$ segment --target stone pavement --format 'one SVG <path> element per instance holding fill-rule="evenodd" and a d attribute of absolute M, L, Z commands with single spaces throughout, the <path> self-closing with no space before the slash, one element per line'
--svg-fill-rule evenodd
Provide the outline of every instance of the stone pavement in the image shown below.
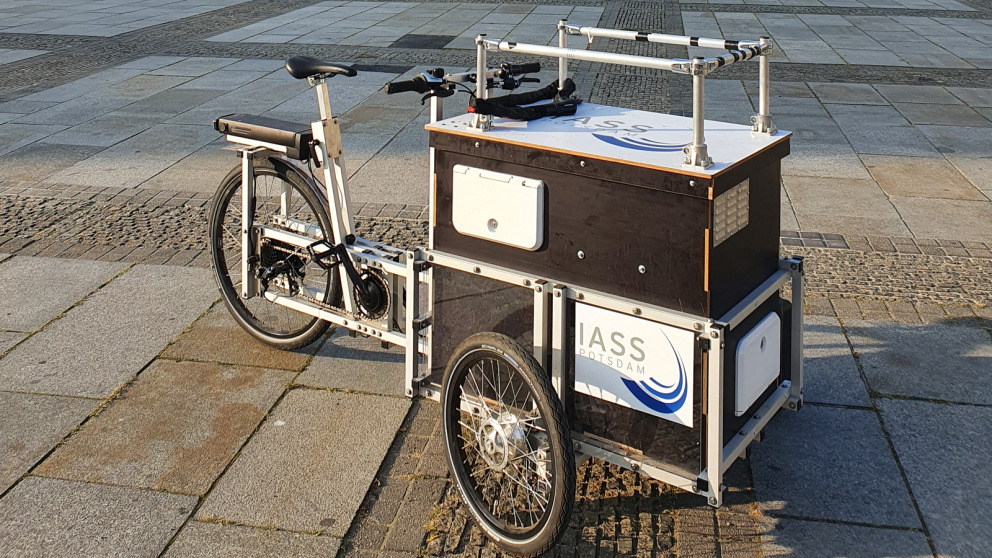
<path fill-rule="evenodd" d="M 402 398 L 401 355 L 333 331 L 305 350 L 287 353 L 265 349 L 236 327 L 218 300 L 205 250 L 205 213 L 215 185 L 238 162 L 209 125 L 221 113 L 256 112 L 306 123 L 316 115 L 314 93 L 280 69 L 286 56 L 304 54 L 359 64 L 358 77 L 330 81 L 334 110 L 341 120 L 360 234 L 400 246 L 425 243 L 427 207 L 426 113 L 414 96 L 384 96 L 382 83 L 438 66 L 459 70 L 474 65 L 469 38 L 478 32 L 547 44 L 558 17 L 602 26 L 733 37 L 774 37 L 772 113 L 779 128 L 793 130 L 792 153 L 783 163 L 782 251 L 808 258 L 807 404 L 799 414 L 782 413 L 730 476 L 726 507 L 713 511 L 695 497 L 591 459 L 579 468 L 576 512 L 558 555 L 831 556 L 985 556 L 992 552 L 988 432 L 992 426 L 992 99 L 992 5 L 985 0 L 791 0 L 487 2 L 306 2 L 302 0 L 46 2 L 15 0 L 0 5 L 0 330 L 0 555 L 79 556 L 309 556 L 498 555 L 468 518 L 447 477 L 435 403 Z M 689 80 L 658 72 L 579 64 L 574 69 L 582 96 L 595 102 L 690 115 Z M 757 102 L 755 67 L 741 64 L 716 73 L 707 88 L 707 118 L 745 123 Z M 685 48 L 598 40 L 602 50 L 673 57 L 689 55 Z"/>

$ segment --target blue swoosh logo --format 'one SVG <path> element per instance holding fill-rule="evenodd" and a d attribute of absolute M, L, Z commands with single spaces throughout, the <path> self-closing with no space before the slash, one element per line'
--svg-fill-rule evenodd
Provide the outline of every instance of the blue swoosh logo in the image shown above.
<path fill-rule="evenodd" d="M 635 150 L 658 152 L 666 152 L 681 151 L 688 143 L 678 144 L 666 144 L 643 138 L 638 139 L 634 138 L 623 138 L 611 135 L 595 134 L 594 132 L 593 137 L 612 145 Z"/>
<path fill-rule="evenodd" d="M 650 409 L 663 414 L 673 414 L 683 407 L 686 401 L 688 392 L 687 385 L 688 380 L 686 371 L 681 358 L 671 342 L 666 336 L 678 366 L 678 380 L 669 387 L 650 377 L 650 382 L 658 387 L 653 387 L 647 382 L 643 381 L 637 382 L 621 377 L 624 384 L 630 392 L 637 400 Z"/>

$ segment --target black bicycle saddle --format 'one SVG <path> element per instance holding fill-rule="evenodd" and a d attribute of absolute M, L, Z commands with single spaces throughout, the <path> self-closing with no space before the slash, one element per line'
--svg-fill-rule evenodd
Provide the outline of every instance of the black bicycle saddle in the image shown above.
<path fill-rule="evenodd" d="M 314 76 L 330 77 L 336 75 L 342 74 L 350 77 L 357 75 L 357 71 L 352 67 L 339 64 L 324 62 L 314 58 L 303 56 L 294 56 L 288 59 L 285 66 L 287 70 L 294 78 L 303 79 Z"/>

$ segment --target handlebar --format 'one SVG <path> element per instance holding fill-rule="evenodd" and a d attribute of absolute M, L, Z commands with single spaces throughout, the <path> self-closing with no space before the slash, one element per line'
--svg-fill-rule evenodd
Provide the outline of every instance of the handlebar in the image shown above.
<path fill-rule="evenodd" d="M 447 75 L 443 69 L 437 68 L 418 75 L 409 80 L 389 82 L 385 85 L 384 90 L 386 94 L 392 94 L 412 91 L 423 94 L 439 95 L 447 91 L 449 95 L 453 93 L 452 84 L 461 83 L 476 83 L 475 73 L 471 72 L 451 75 Z M 494 87 L 496 77 L 503 80 L 502 89 L 514 89 L 524 82 L 538 82 L 537 78 L 528 78 L 514 79 L 512 76 L 540 71 L 541 67 L 540 63 L 511 64 L 507 63 L 496 69 L 491 69 L 486 73 L 487 87 Z"/>
<path fill-rule="evenodd" d="M 386 94 L 392 94 L 411 91 L 419 93 L 427 93 L 430 89 L 430 85 L 423 75 L 419 75 L 409 80 L 390 82 L 386 84 L 385 89 Z"/>
<path fill-rule="evenodd" d="M 517 75 L 538 72 L 541 70 L 541 64 L 535 62 L 534 63 L 514 64 L 505 64 L 503 68 L 509 75 Z"/>

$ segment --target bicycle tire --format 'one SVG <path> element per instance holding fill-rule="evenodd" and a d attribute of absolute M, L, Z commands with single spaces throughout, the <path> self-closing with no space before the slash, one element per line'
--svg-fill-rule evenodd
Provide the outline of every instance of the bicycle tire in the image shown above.
<path fill-rule="evenodd" d="M 242 168 L 238 166 L 229 173 L 221 183 L 212 201 L 209 215 L 208 234 L 214 276 L 225 304 L 237 323 L 255 338 L 271 346 L 285 350 L 293 350 L 310 344 L 322 336 L 330 324 L 317 318 L 276 304 L 262 297 L 243 300 L 240 291 L 241 260 L 240 229 Z M 289 163 L 273 157 L 255 157 L 256 207 L 252 223 L 261 223 L 279 208 L 278 196 L 284 183 L 291 187 L 290 216 L 309 222 L 317 221 L 322 231 L 331 230 L 323 199 L 310 181 Z M 308 281 L 308 286 L 323 293 L 317 300 L 334 305 L 340 298 L 340 286 L 335 272 L 320 269 L 314 262 L 306 262 L 304 281 Z M 278 257 L 277 251 L 272 249 L 271 257 Z"/>
<path fill-rule="evenodd" d="M 575 463 L 564 409 L 547 375 L 528 350 L 507 336 L 495 333 L 480 333 L 471 336 L 459 345 L 446 367 L 442 390 L 442 421 L 449 467 L 461 497 L 484 532 L 505 551 L 522 556 L 535 556 L 546 552 L 560 540 L 568 524 L 575 495 Z M 486 366 L 492 374 L 487 385 Z"/>

